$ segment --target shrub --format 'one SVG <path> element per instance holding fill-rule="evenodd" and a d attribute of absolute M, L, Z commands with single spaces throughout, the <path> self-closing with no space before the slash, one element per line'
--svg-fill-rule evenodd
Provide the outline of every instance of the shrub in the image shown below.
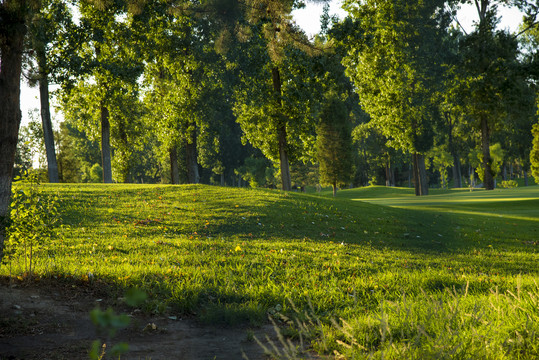
<path fill-rule="evenodd" d="M 514 180 L 508 180 L 506 181 L 502 181 L 499 186 L 502 188 L 514 188 L 518 187 L 518 183 Z"/>
<path fill-rule="evenodd" d="M 38 248 L 57 235 L 57 226 L 60 220 L 58 209 L 58 197 L 45 194 L 39 189 L 38 175 L 35 173 L 28 173 L 23 177 L 18 177 L 14 180 L 22 185 L 12 187 L 12 196 L 10 216 L 10 223 L 7 229 L 7 235 L 4 252 L 4 260 L 9 260 L 19 257 L 24 258 L 24 268 L 27 275 L 31 276 L 34 262 L 35 253 Z"/>

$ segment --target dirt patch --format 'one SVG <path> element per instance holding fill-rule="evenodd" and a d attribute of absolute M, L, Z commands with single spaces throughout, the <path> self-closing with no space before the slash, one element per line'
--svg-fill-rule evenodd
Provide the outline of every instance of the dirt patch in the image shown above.
<path fill-rule="evenodd" d="M 88 313 L 100 303 L 102 308 L 109 306 L 98 289 L 89 289 L 74 285 L 60 285 L 52 283 L 39 283 L 10 285 L 4 282 L 0 286 L 0 360 L 15 359 L 87 359 L 91 343 L 99 337 L 91 321 Z M 267 359 L 259 345 L 253 340 L 253 335 L 262 340 L 266 335 L 275 333 L 270 325 L 256 328 L 218 327 L 201 324 L 193 318 L 180 318 L 172 319 L 164 315 L 150 316 L 135 312 L 128 314 L 131 318 L 130 326 L 116 335 L 114 341 L 123 341 L 129 343 L 129 350 L 121 359 L 241 359 L 246 357 L 251 360 Z"/>

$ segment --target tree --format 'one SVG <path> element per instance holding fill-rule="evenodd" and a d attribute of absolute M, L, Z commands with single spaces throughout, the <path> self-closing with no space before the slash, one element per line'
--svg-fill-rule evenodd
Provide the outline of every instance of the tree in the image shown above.
<path fill-rule="evenodd" d="M 39 89 L 41 108 L 41 116 L 46 155 L 49 182 L 55 183 L 59 181 L 58 168 L 53 130 L 52 128 L 49 93 L 49 84 L 52 79 L 59 77 L 66 69 L 61 65 L 64 60 L 55 58 L 54 51 L 66 46 L 60 43 L 67 41 L 66 34 L 72 29 L 71 14 L 65 2 L 58 0 L 41 1 L 41 8 L 34 13 L 29 25 L 29 46 L 32 50 L 33 58 L 28 60 L 29 70 L 29 84 L 39 83 Z M 34 70 L 33 59 L 36 63 Z"/>
<path fill-rule="evenodd" d="M 265 94 L 256 101 L 240 94 L 235 109 L 238 119 L 247 137 L 253 146 L 262 150 L 265 155 L 274 161 L 278 159 L 280 169 L 282 190 L 291 191 L 290 159 L 294 160 L 298 155 L 295 150 L 302 147 L 301 143 L 312 145 L 312 138 L 298 130 L 308 126 L 308 121 L 309 103 L 307 99 L 298 99 L 299 90 L 305 83 L 304 73 L 291 71 L 293 63 L 301 64 L 306 55 L 312 54 L 314 48 L 307 38 L 291 20 L 291 12 L 296 7 L 301 6 L 301 2 L 293 0 L 246 0 L 244 18 L 255 28 L 247 29 L 253 36 L 249 41 L 251 46 L 256 44 L 257 48 L 266 47 L 266 53 L 257 59 L 259 68 L 256 84 L 250 83 L 249 88 L 263 86 Z M 293 107 L 291 101 L 301 101 L 305 106 L 302 112 L 300 106 Z"/>
<path fill-rule="evenodd" d="M 503 121 L 507 119 L 507 114 L 512 112 L 515 108 L 515 104 L 509 105 L 508 99 L 515 90 L 512 80 L 514 69 L 518 67 L 518 60 L 520 56 L 517 41 L 518 36 L 537 25 L 538 10 L 537 5 L 530 1 L 522 0 L 480 0 L 468 0 L 462 2 L 474 4 L 477 11 L 478 18 L 474 31 L 466 36 L 462 44 L 464 78 L 459 79 L 459 85 L 464 87 L 463 93 L 468 113 L 474 120 L 481 133 L 482 168 L 484 172 L 484 187 L 488 190 L 494 189 L 494 175 L 490 150 L 491 135 L 503 126 Z M 525 29 L 519 34 L 513 35 L 503 31 L 495 30 L 498 22 L 497 12 L 500 5 L 517 7 L 525 13 Z"/>
<path fill-rule="evenodd" d="M 141 109 L 138 99 L 138 86 L 137 81 L 143 69 L 137 35 L 133 29 L 133 25 L 139 19 L 128 10 L 133 10 L 126 1 L 110 2 L 94 2 L 80 2 L 78 8 L 80 15 L 80 25 L 76 36 L 71 40 L 79 45 L 74 47 L 74 55 L 80 58 L 81 67 L 72 70 L 71 75 L 75 80 L 73 84 L 63 87 L 63 104 L 64 112 L 75 118 L 79 117 L 86 120 L 78 125 L 82 126 L 100 128 L 103 177 L 104 183 L 112 182 L 112 150 L 111 145 L 115 145 L 116 167 L 119 171 L 119 181 L 131 182 L 130 170 L 132 166 L 134 145 L 131 140 L 137 138 L 136 132 Z"/>
<path fill-rule="evenodd" d="M 243 51 L 236 51 L 235 55 L 247 57 L 240 64 L 242 71 L 240 77 L 241 84 L 235 92 L 234 112 L 244 133 L 244 141 L 248 141 L 253 147 L 260 149 L 267 158 L 279 165 L 281 176 L 281 185 L 283 190 L 291 190 L 290 162 L 307 160 L 312 158 L 315 128 L 314 117 L 317 87 L 312 68 L 312 59 L 309 54 L 290 45 L 283 49 L 278 67 L 267 52 L 267 45 L 264 38 L 258 37 L 249 41 L 248 48 Z"/>
<path fill-rule="evenodd" d="M 0 2 L 0 101 L 2 105 L 0 109 L 0 238 L 0 260 L 2 259 L 6 232 L 5 232 L 9 214 L 13 168 L 21 119 L 20 102 L 20 83 L 24 42 L 24 37 L 27 31 L 27 20 L 32 8 L 35 4 L 29 0 L 5 0 Z"/>
<path fill-rule="evenodd" d="M 428 195 L 428 185 L 425 167 L 424 155 L 432 145 L 434 124 L 440 120 L 439 101 L 441 75 L 443 71 L 442 45 L 440 40 L 450 21 L 444 9 L 444 0 L 435 0 L 422 2 L 396 1 L 380 1 L 368 0 L 358 4 L 354 1 L 345 1 L 345 7 L 351 16 L 342 23 L 343 35 L 340 40 L 349 44 L 350 49 L 344 60 L 348 75 L 353 79 L 362 106 L 373 122 L 389 140 L 389 145 L 412 153 L 416 195 Z"/>
<path fill-rule="evenodd" d="M 351 132 L 349 124 L 349 118 L 346 107 L 340 99 L 334 95 L 330 95 L 320 115 L 320 121 L 317 127 L 317 158 L 319 165 L 320 183 L 324 185 L 331 185 L 333 189 L 333 196 L 336 196 L 337 186 L 349 182 L 352 174 L 352 149 Z"/>

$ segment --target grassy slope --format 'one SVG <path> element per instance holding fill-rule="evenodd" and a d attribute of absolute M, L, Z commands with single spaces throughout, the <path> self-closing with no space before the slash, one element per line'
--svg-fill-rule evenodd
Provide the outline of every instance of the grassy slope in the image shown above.
<path fill-rule="evenodd" d="M 373 354 L 377 356 L 437 358 L 456 354 L 495 358 L 511 357 L 515 353 L 538 356 L 537 335 L 539 331 L 538 292 L 539 256 L 537 245 L 539 222 L 539 187 L 491 192 L 447 192 L 421 199 L 413 197 L 409 189 L 388 189 L 380 187 L 342 191 L 337 198 L 273 191 L 199 186 L 45 185 L 45 191 L 58 192 L 63 201 L 64 223 L 68 225 L 62 238 L 43 248 L 37 270 L 41 276 L 56 276 L 89 282 L 101 279 L 121 287 L 142 286 L 151 296 L 146 309 L 176 313 L 195 313 L 210 322 L 265 321 L 267 313 L 294 314 L 289 298 L 301 312 L 308 309 L 325 324 L 314 331 L 314 346 L 321 351 L 337 350 L 351 357 Z M 330 323 L 330 319 L 345 318 L 351 328 L 346 331 Z M 335 340 L 348 342 L 352 347 L 340 346 Z M 3 265 L 0 272 L 5 275 L 9 270 Z"/>

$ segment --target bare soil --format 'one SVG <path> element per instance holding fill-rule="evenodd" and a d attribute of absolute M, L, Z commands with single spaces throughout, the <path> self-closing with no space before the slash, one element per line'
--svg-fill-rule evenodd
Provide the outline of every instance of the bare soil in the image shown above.
<path fill-rule="evenodd" d="M 52 281 L 41 281 L 10 283 L 5 279 L 0 279 L 0 360 L 17 359 L 88 359 L 89 350 L 93 341 L 100 337 L 90 319 L 90 311 L 98 306 L 105 310 L 110 304 L 118 304 L 117 298 L 112 301 L 106 299 L 107 291 L 98 287 L 68 284 L 59 284 Z M 259 345 L 253 339 L 253 335 L 263 340 L 267 334 L 271 336 L 274 332 L 270 325 L 256 328 L 240 327 L 221 327 L 202 324 L 193 317 L 188 317 L 172 319 L 165 315 L 148 315 L 125 307 L 113 306 L 116 313 L 127 313 L 131 318 L 130 326 L 117 334 L 113 339 L 113 344 L 121 341 L 129 343 L 129 351 L 120 359 L 202 359 L 267 359 Z"/>

